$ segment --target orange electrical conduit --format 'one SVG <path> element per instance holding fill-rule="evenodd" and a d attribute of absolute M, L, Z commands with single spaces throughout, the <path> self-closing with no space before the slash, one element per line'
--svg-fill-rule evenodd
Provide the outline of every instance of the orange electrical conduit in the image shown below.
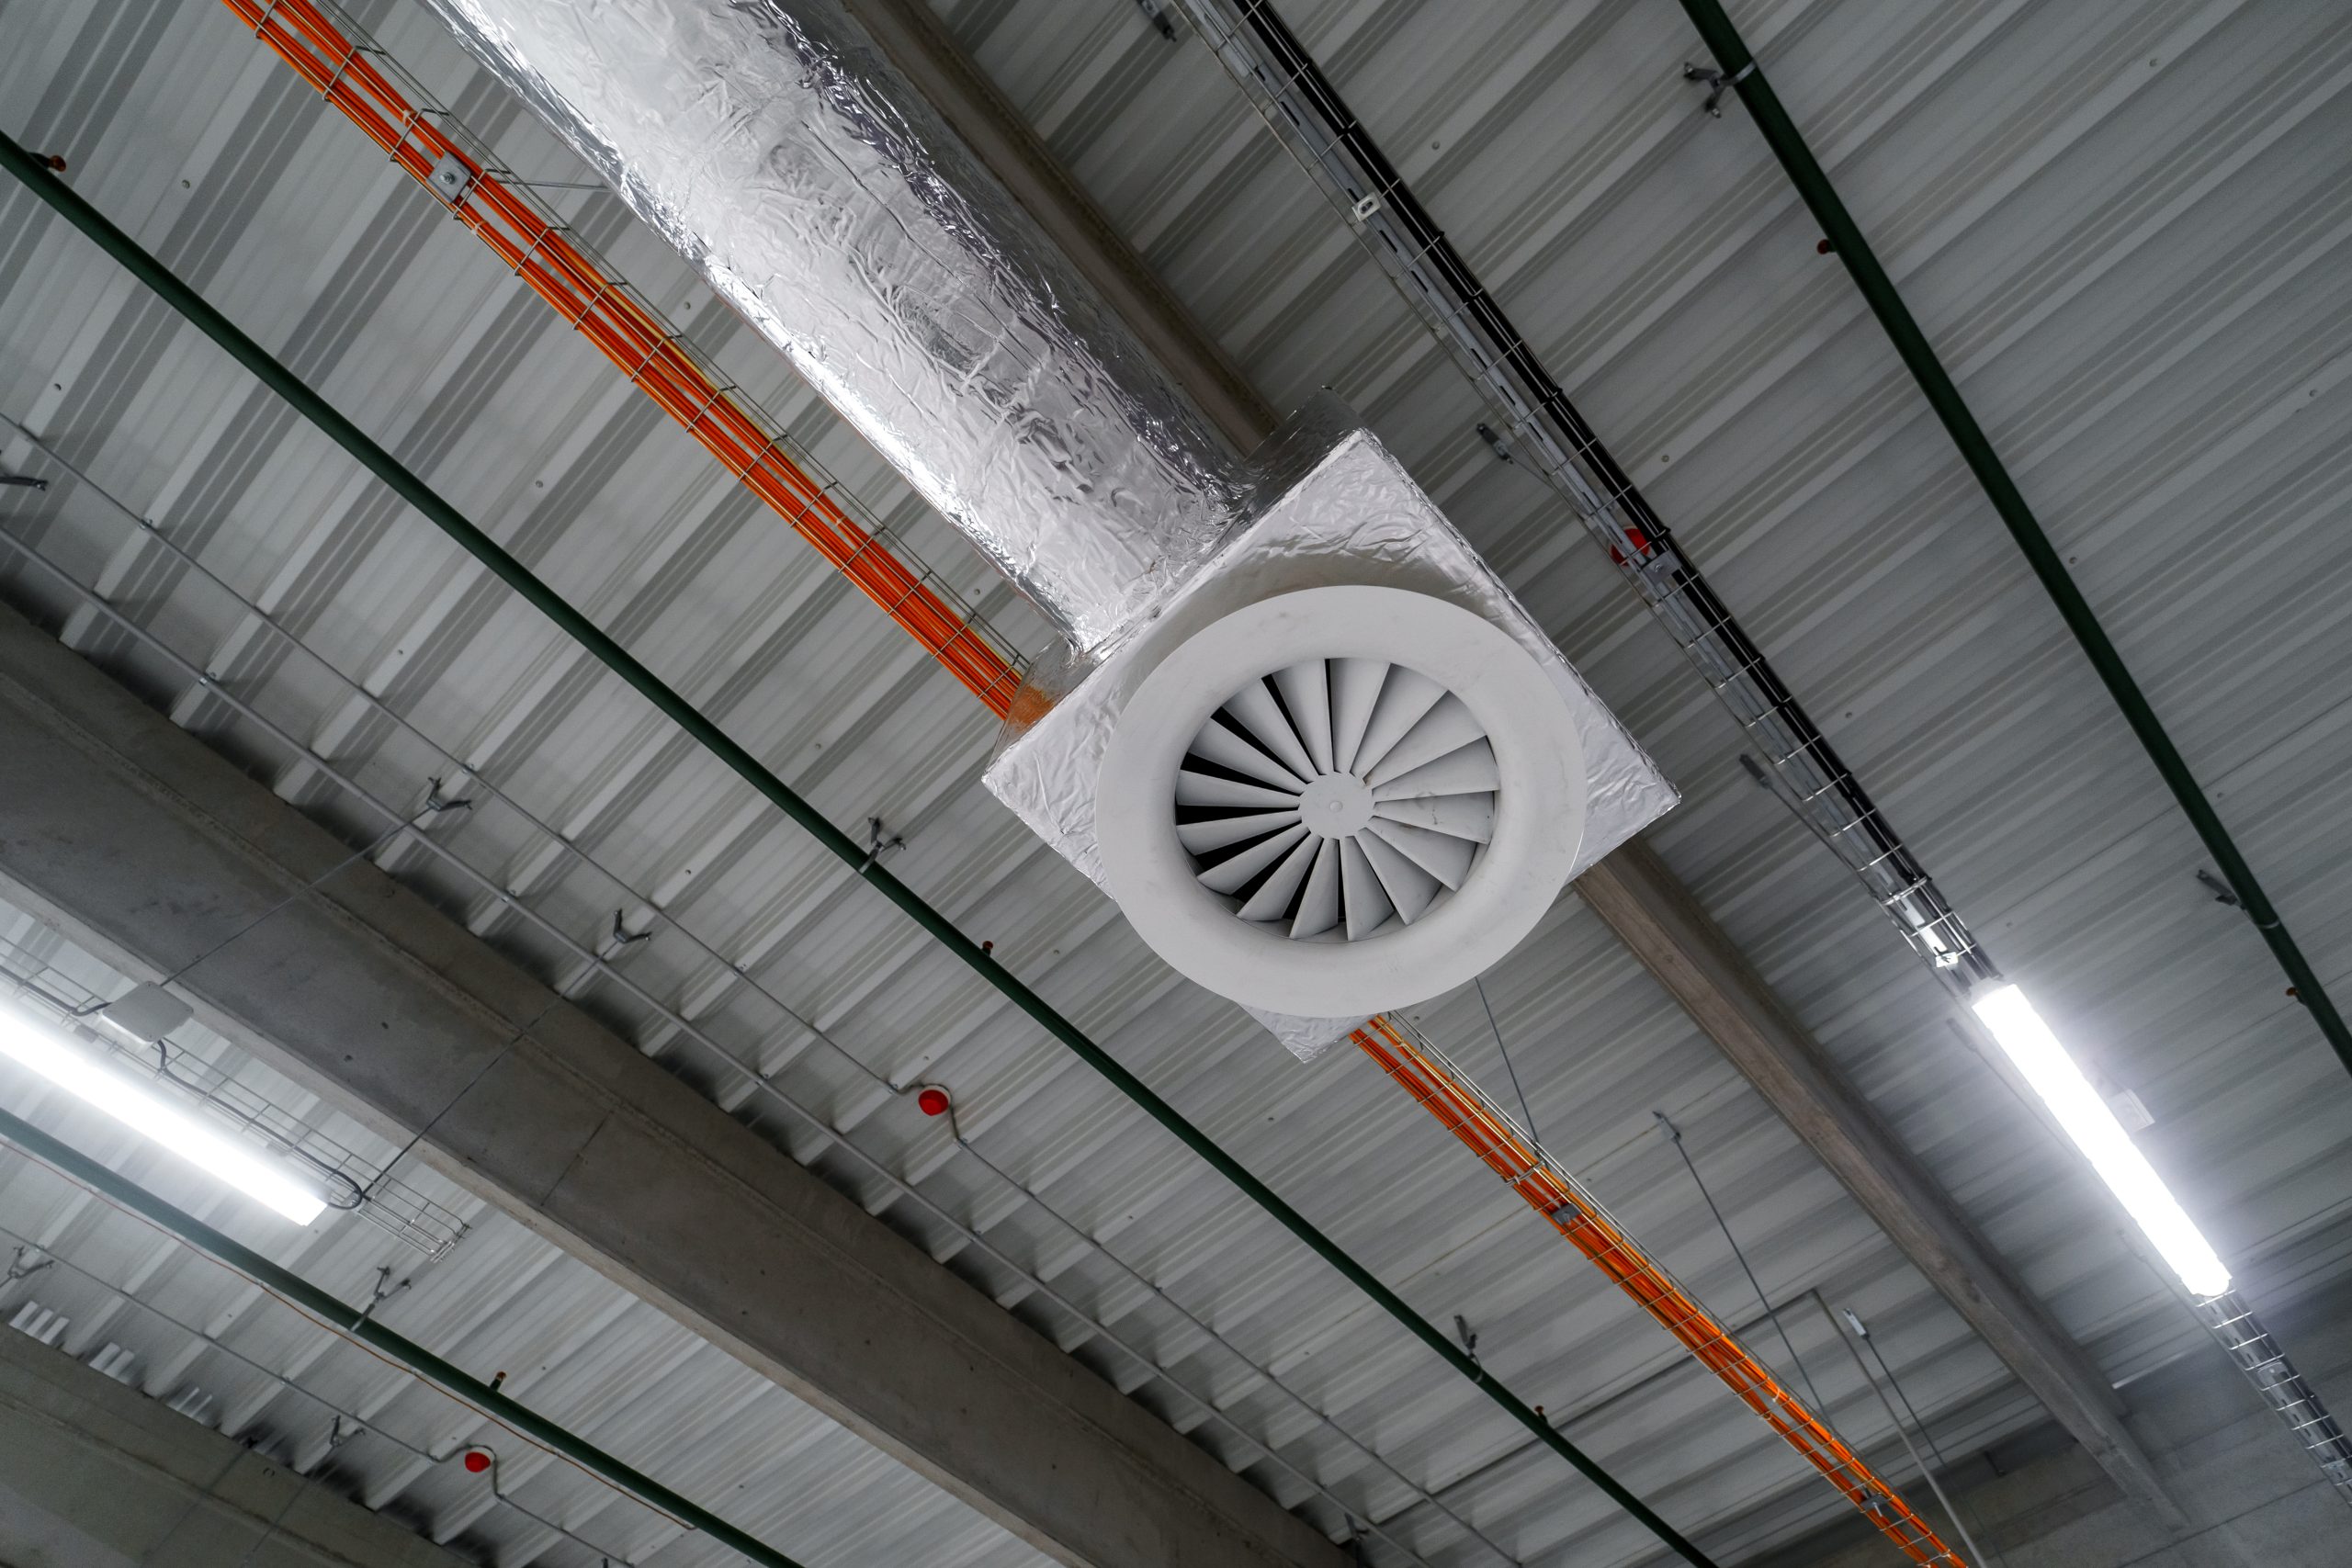
<path fill-rule="evenodd" d="M 560 225 L 428 119 L 455 122 L 413 83 L 398 88 L 376 62 L 381 51 L 355 41 L 308 0 L 223 0 L 254 34 L 450 209 L 485 244 L 722 463 L 1001 717 L 1012 710 L 1023 672 L 979 622 L 931 585 L 931 570 L 915 570 L 826 495 L 827 489 L 778 447 L 784 438 L 750 401 L 691 357 L 673 331 L 608 267 L 594 261 Z M 1633 1242 L 1452 1064 L 1396 1020 L 1377 1017 L 1352 1034 L 1355 1043 L 1818 1470 L 1917 1564 L 1967 1567 L 1879 1476 Z"/>
<path fill-rule="evenodd" d="M 852 518 L 781 445 L 786 438 L 750 400 L 692 356 L 679 336 L 625 281 L 575 242 L 562 225 L 447 134 L 455 121 L 413 82 L 394 83 L 375 46 L 356 41 L 310 0 L 224 0 L 255 35 L 474 231 L 495 254 L 720 462 L 1001 717 L 1011 712 L 1023 672 L 995 636 L 899 544 Z"/>
<path fill-rule="evenodd" d="M 1898 1494 L 1800 1401 L 1610 1218 L 1589 1191 L 1559 1168 L 1455 1066 L 1400 1020 L 1379 1016 L 1352 1033 L 1353 1042 L 1532 1207 L 1816 1469 L 1915 1563 L 1965 1568 L 1962 1559 L 1904 1501 Z"/>

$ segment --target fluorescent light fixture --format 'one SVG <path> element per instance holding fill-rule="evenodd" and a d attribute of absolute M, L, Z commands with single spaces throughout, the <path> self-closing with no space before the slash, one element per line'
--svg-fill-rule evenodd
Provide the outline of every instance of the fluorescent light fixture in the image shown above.
<path fill-rule="evenodd" d="M 2051 1030 L 2016 985 L 2005 985 L 1976 998 L 1973 1009 L 2007 1056 L 2189 1292 L 2201 1299 L 2228 1292 L 2232 1279 L 2219 1258 Z"/>
<path fill-rule="evenodd" d="M 285 1171 L 277 1162 L 154 1091 L 130 1075 L 93 1058 L 50 1028 L 9 1008 L 0 1007 L 0 1054 L 150 1138 L 183 1159 L 252 1197 L 297 1224 L 308 1225 L 325 1209 L 324 1200 Z"/>

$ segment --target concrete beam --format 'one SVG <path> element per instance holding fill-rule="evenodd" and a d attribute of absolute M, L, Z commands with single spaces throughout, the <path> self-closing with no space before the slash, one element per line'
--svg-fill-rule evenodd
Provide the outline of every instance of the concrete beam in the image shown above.
<path fill-rule="evenodd" d="M 1588 871 L 1576 886 L 1589 904 L 1941 1292 L 2126 1494 L 2168 1522 L 2182 1518 L 2117 1416 L 2120 1406 L 2109 1384 L 1777 998 L 1657 856 L 1637 840 Z M 1171 375 L 1246 451 L 1273 429 L 1277 412 L 1218 349 L 924 6 L 914 0 L 846 0 L 862 24 L 1151 346 Z"/>
<path fill-rule="evenodd" d="M 129 974 L 173 982 L 201 1017 L 401 1141 L 421 1131 L 424 1157 L 1062 1562 L 1101 1568 L 1151 1562 L 1192 1568 L 1339 1568 L 1341 1551 L 948 1270 L 365 861 L 336 869 L 350 850 L 13 612 L 0 611 L 0 879 L 12 897 Z"/>
<path fill-rule="evenodd" d="M 24 1568 L 467 1568 L 468 1562 L 324 1487 L 307 1485 L 302 1475 L 22 1334 L 0 1332 L 0 1562 Z"/>
<path fill-rule="evenodd" d="M 1575 883 L 1576 889 L 1927 1277 L 2127 1496 L 2167 1525 L 2186 1523 L 2148 1459 L 2124 1427 L 2114 1390 L 1814 1040 L 1652 849 L 1636 839 L 1595 865 Z"/>

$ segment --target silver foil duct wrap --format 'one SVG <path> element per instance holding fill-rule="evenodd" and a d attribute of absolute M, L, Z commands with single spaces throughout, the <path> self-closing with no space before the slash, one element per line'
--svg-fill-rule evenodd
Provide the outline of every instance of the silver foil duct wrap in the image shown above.
<path fill-rule="evenodd" d="M 955 525 L 967 534 L 1079 649 L 1100 649 L 1142 620 L 1214 547 L 1238 513 L 1245 481 L 1217 436 L 1024 213 L 832 0 L 429 0 L 475 53 L 521 95 Z"/>

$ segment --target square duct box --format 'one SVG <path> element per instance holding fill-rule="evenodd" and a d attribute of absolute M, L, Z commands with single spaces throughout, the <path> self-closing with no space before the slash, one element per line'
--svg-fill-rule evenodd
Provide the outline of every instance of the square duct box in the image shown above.
<path fill-rule="evenodd" d="M 1089 667 L 1032 680 L 1054 705 L 1001 748 L 984 778 L 999 800 L 1112 897 L 1150 946 L 1186 976 L 1240 1003 L 1305 1060 L 1371 1017 L 1464 984 L 1517 945 L 1574 876 L 1674 806 L 1679 795 L 1476 552 L 1349 409 L 1326 396 L 1261 447 L 1254 513 L 1179 587 Z"/>

